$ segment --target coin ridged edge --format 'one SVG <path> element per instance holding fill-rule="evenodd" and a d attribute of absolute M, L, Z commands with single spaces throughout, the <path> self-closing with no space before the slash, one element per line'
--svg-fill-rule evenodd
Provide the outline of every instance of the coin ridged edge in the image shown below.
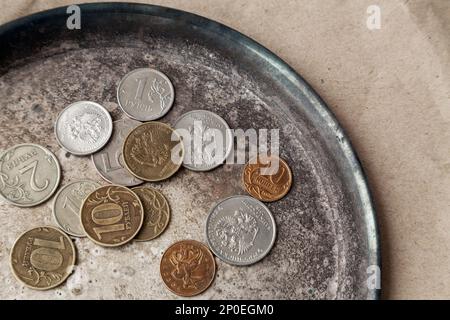
<path fill-rule="evenodd" d="M 18 236 L 14 242 L 13 246 L 11 247 L 10 258 L 10 267 L 13 274 L 17 281 L 18 281 L 27 287 L 34 290 L 43 291 L 49 290 L 59 286 L 64 283 L 73 272 L 77 261 L 76 249 L 72 239 L 58 228 L 51 226 L 37 226 L 39 227 L 34 227 L 22 233 Z M 42 288 L 32 286 L 24 282 L 20 278 L 16 273 L 12 265 L 12 263 L 14 248 L 20 238 L 28 232 L 37 228 L 42 228 L 53 229 L 58 231 L 64 235 L 69 242 L 73 252 L 72 259 L 73 257 L 73 263 L 68 271 L 66 276 L 62 278 L 59 282 L 51 286 Z"/>

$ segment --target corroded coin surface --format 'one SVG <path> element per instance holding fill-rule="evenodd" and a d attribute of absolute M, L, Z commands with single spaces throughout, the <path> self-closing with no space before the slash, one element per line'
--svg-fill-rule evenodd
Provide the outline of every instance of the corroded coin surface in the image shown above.
<path fill-rule="evenodd" d="M 142 121 L 148 121 L 155 120 L 164 116 L 169 111 L 173 104 L 175 96 L 174 88 L 169 78 L 161 72 L 150 68 L 141 68 L 129 72 L 121 81 L 118 86 L 117 93 L 117 99 L 122 110 L 131 118 Z"/>
<path fill-rule="evenodd" d="M 100 186 L 98 183 L 88 180 L 80 181 L 73 182 L 61 188 L 55 197 L 53 204 L 53 216 L 58 226 L 64 231 L 72 236 L 81 237 L 85 237 L 86 235 L 80 223 L 80 210 L 82 203 L 90 193 Z"/>
<path fill-rule="evenodd" d="M 65 281 L 72 272 L 75 262 L 76 257 L 75 248 L 70 238 L 61 231 L 56 228 L 50 227 L 37 227 L 22 234 L 16 241 L 11 251 L 11 268 L 16 278 L 28 287 L 39 290 L 45 290 L 53 288 Z"/>
<path fill-rule="evenodd" d="M 270 251 L 275 242 L 276 234 L 276 226 L 274 218 L 268 208 L 261 202 L 249 196 L 234 196 L 223 200 L 214 207 L 209 214 L 206 223 L 206 235 L 209 246 L 215 255 L 225 262 L 235 265 L 249 265 L 257 262 L 265 257 Z"/>
<path fill-rule="evenodd" d="M 132 175 L 124 166 L 122 153 L 124 140 L 131 130 L 141 124 L 141 122 L 126 118 L 113 122 L 114 128 L 112 137 L 106 146 L 98 152 L 92 155 L 92 160 L 99 174 L 107 181 L 113 184 L 116 184 L 124 186 L 135 186 L 144 182 Z"/>
<path fill-rule="evenodd" d="M 62 148 L 71 153 L 77 155 L 89 155 L 101 149 L 107 143 L 111 136 L 113 127 L 112 124 L 112 119 L 109 113 L 104 107 L 97 103 L 89 101 L 79 101 L 70 105 L 61 111 L 56 121 L 55 128 L 55 133 L 57 141 Z"/>
<path fill-rule="evenodd" d="M 233 135 L 226 121 L 218 115 L 210 111 L 204 110 L 193 110 L 182 115 L 176 122 L 174 126 L 176 130 L 182 137 L 185 152 L 184 153 L 183 166 L 191 170 L 198 171 L 207 171 L 217 167 L 223 163 L 230 153 L 233 146 Z"/>
<path fill-rule="evenodd" d="M 146 241 L 154 239 L 164 232 L 170 220 L 170 208 L 168 202 L 162 193 L 155 189 L 148 187 L 136 187 L 131 189 L 137 194 L 141 201 L 144 209 L 144 221 L 141 229 L 135 238 L 137 241 Z"/>
<path fill-rule="evenodd" d="M 13 205 L 24 207 L 29 207 L 37 205 L 43 202 L 53 195 L 59 185 L 60 179 L 60 167 L 57 158 L 47 149 L 41 146 L 34 144 L 19 144 L 7 150 L 0 155 L 0 196 Z"/>
<path fill-rule="evenodd" d="M 286 162 L 278 157 L 272 155 L 268 156 L 264 156 L 260 155 L 255 159 L 249 161 L 246 165 L 243 172 L 242 178 L 245 189 L 249 194 L 258 199 L 265 202 L 270 202 L 278 200 L 284 197 L 290 190 L 292 183 L 292 174 L 290 169 Z"/>
<path fill-rule="evenodd" d="M 123 151 L 124 162 L 128 170 L 139 179 L 146 181 L 158 181 L 166 179 L 173 175 L 180 167 L 183 161 L 184 149 L 180 137 L 169 125 L 158 122 L 147 122 L 135 128 L 127 137 L 124 142 Z"/>
<path fill-rule="evenodd" d="M 197 241 L 191 240 L 184 240 L 175 243 L 168 248 L 163 255 L 160 265 L 160 271 L 163 281 L 170 291 L 178 295 L 187 297 L 198 295 L 207 289 L 214 280 L 216 267 L 213 255 L 205 245 Z"/>
<path fill-rule="evenodd" d="M 139 231 L 142 225 L 144 216 L 143 209 L 141 202 L 137 195 L 129 189 L 125 187 L 113 185 L 107 185 L 99 188 L 92 192 L 85 200 L 82 205 L 80 214 L 82 228 L 90 239 L 100 245 L 110 247 L 123 245 L 133 239 Z"/>

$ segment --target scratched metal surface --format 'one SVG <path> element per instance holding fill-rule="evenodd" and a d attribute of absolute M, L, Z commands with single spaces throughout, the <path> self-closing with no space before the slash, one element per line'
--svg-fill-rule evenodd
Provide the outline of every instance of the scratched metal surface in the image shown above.
<path fill-rule="evenodd" d="M 122 4 L 82 5 L 82 30 L 69 30 L 65 27 L 66 19 L 65 8 L 49 11 L 11 23 L 0 28 L 1 49 L 0 54 L 0 150 L 18 143 L 31 142 L 46 146 L 56 154 L 62 166 L 64 184 L 80 179 L 91 178 L 103 183 L 89 157 L 72 156 L 59 148 L 53 133 L 53 124 L 60 110 L 76 100 L 90 100 L 102 103 L 111 113 L 114 120 L 124 117 L 116 103 L 116 86 L 123 75 L 136 68 L 150 66 L 163 71 L 173 82 L 176 92 L 175 105 L 161 121 L 173 124 L 181 114 L 194 109 L 206 109 L 217 113 L 227 121 L 231 128 L 280 129 L 281 153 L 293 170 L 294 182 L 291 192 L 283 200 L 268 204 L 277 222 L 278 234 L 275 246 L 265 259 L 250 267 L 231 266 L 217 260 L 218 272 L 212 287 L 197 298 L 234 299 L 374 299 L 379 293 L 366 287 L 367 267 L 379 263 L 378 239 L 374 214 L 364 177 L 350 145 L 336 121 L 321 101 L 300 77 L 273 54 L 244 36 L 212 21 L 183 12 L 150 6 Z M 195 239 L 205 242 L 204 228 L 208 211 L 217 200 L 236 194 L 244 194 L 240 180 L 242 165 L 224 165 L 210 172 L 192 172 L 183 168 L 169 180 L 150 185 L 161 190 L 170 202 L 172 219 L 166 232 L 156 240 L 149 242 L 135 242 L 116 249 L 101 248 L 87 239 L 75 239 L 78 255 L 77 267 L 66 283 L 56 289 L 45 292 L 36 292 L 26 288 L 14 280 L 9 268 L 9 253 L 16 237 L 29 228 L 45 224 L 52 225 L 51 200 L 35 208 L 17 208 L 1 202 L 0 214 L 0 299 L 45 299 L 58 298 L 81 299 L 126 299 L 177 298 L 165 288 L 159 275 L 159 262 L 163 252 L 174 240 Z"/>

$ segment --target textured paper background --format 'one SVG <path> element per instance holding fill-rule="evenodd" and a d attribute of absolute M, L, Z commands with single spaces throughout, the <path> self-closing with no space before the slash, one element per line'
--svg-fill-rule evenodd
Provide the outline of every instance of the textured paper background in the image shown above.
<path fill-rule="evenodd" d="M 278 1 L 234 0 L 167 0 L 150 2 L 196 13 L 221 22 L 240 31 L 261 43 L 280 56 L 299 72 L 316 90 L 332 109 L 351 138 L 368 176 L 377 207 L 382 239 L 383 261 L 383 298 L 450 298 L 450 112 L 450 37 L 450 1 L 444 0 L 313 0 Z M 18 17 L 49 8 L 74 3 L 70 1 L 1 0 L 0 24 Z M 381 6 L 381 29 L 371 31 L 366 27 L 367 7 L 374 4 Z"/>

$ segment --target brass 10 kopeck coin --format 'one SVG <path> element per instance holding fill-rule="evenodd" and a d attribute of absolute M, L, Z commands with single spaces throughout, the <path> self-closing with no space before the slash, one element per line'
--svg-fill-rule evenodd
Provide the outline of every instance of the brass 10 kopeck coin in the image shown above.
<path fill-rule="evenodd" d="M 276 201 L 284 197 L 290 190 L 292 183 L 292 173 L 287 163 L 280 158 L 274 155 L 259 155 L 258 157 L 249 161 L 246 165 L 244 169 L 242 178 L 245 189 L 250 195 L 264 202 L 271 202 Z"/>
<path fill-rule="evenodd" d="M 184 154 L 184 149 L 180 137 L 169 125 L 159 122 L 147 122 L 137 127 L 131 131 L 125 140 L 123 148 L 123 156 L 126 167 L 133 175 L 142 180 L 147 181 L 160 181 L 168 178 L 174 174 L 180 167 L 182 163 Z"/>
<path fill-rule="evenodd" d="M 38 290 L 45 290 L 53 288 L 65 281 L 72 272 L 76 260 L 75 248 L 70 238 L 60 230 L 52 227 L 37 227 L 22 234 L 16 241 L 11 251 L 11 266 L 13 273 L 18 280 L 28 287 Z"/>
<path fill-rule="evenodd" d="M 113 185 L 107 185 L 97 189 L 87 196 L 83 203 L 80 214 L 81 224 L 85 232 L 90 239 L 100 245 L 110 247 L 123 245 L 133 239 L 139 231 L 143 222 L 143 208 L 140 200 L 136 194 L 129 189 L 125 187 Z"/>
<path fill-rule="evenodd" d="M 197 241 L 191 240 L 184 240 L 175 243 L 168 248 L 163 255 L 160 265 L 160 271 L 162 279 L 169 290 L 178 295 L 187 297 L 197 295 L 203 292 L 210 286 L 214 279 L 216 267 L 214 258 L 210 250 L 203 244 Z"/>

